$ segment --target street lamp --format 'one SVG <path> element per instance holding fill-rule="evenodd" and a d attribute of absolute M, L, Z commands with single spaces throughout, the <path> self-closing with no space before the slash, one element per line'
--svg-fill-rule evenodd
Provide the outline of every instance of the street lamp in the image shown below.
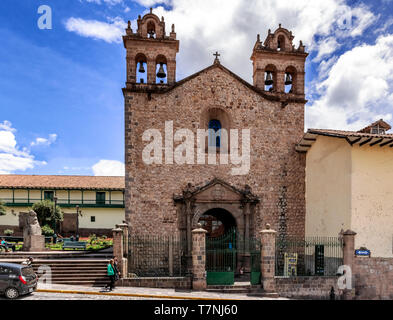
<path fill-rule="evenodd" d="M 79 240 L 79 205 L 76 205 L 76 236 L 78 240 L 77 241 Z"/>
<path fill-rule="evenodd" d="M 56 234 L 56 212 L 57 202 L 58 198 L 56 197 L 54 197 L 54 208 L 53 215 L 54 223 L 53 221 L 54 225 L 54 234 Z"/>

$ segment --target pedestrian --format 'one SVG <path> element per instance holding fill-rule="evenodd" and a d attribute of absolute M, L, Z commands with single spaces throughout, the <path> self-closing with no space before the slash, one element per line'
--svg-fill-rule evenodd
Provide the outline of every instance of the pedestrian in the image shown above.
<path fill-rule="evenodd" d="M 114 287 L 115 277 L 114 265 L 114 261 L 112 258 L 107 266 L 107 276 L 109 277 L 110 283 L 105 286 L 105 288 L 108 288 L 109 286 L 109 291 L 112 291 Z"/>
<path fill-rule="evenodd" d="M 2 238 L 0 243 L 1 247 L 2 247 L 8 252 L 10 248 L 13 253 L 15 250 L 15 245 L 10 243 L 6 242 L 4 238 Z"/>
<path fill-rule="evenodd" d="M 121 274 L 119 270 L 118 264 L 118 260 L 117 257 L 115 257 L 113 258 L 114 262 L 114 267 L 115 277 L 115 281 L 118 281 L 120 278 Z"/>

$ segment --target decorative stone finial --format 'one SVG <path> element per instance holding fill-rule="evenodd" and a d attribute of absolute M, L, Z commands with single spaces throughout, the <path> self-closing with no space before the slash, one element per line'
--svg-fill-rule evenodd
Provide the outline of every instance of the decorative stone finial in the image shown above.
<path fill-rule="evenodd" d="M 270 230 L 271 229 L 271 225 L 268 223 L 266 223 L 266 230 Z"/>
<path fill-rule="evenodd" d="M 152 14 L 152 12 L 153 8 L 150 8 L 150 14 Z"/>
<path fill-rule="evenodd" d="M 163 23 L 164 21 L 164 17 L 162 15 L 161 20 Z"/>
<path fill-rule="evenodd" d="M 280 22 L 279 24 L 279 28 L 281 28 L 282 24 Z"/>
<path fill-rule="evenodd" d="M 128 24 L 128 29 L 132 28 L 131 27 L 131 21 L 129 19 Z"/>
<path fill-rule="evenodd" d="M 172 33 L 176 32 L 175 31 L 175 25 L 173 23 L 171 29 L 172 27 Z"/>
<path fill-rule="evenodd" d="M 197 223 L 197 225 L 198 229 L 202 228 L 202 224 L 201 223 Z"/>
<path fill-rule="evenodd" d="M 260 42 L 260 34 L 257 34 L 257 42 Z"/>

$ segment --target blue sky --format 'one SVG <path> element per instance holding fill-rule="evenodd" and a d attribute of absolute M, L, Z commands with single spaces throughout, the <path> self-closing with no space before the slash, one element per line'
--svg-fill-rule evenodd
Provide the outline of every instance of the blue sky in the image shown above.
<path fill-rule="evenodd" d="M 211 64 L 214 58 L 211 53 L 219 50 L 223 64 L 251 83 L 252 64 L 249 58 L 258 32 L 264 40 L 269 28 L 273 30 L 281 23 L 295 34 L 295 44 L 302 40 L 308 52 L 306 92 L 309 101 L 306 111 L 306 127 L 330 128 L 355 130 L 382 117 L 391 123 L 393 96 L 393 0 L 364 1 L 325 0 L 321 1 L 253 0 L 208 1 L 164 0 L 1 0 L 0 5 L 0 35 L 2 42 L 0 49 L 0 173 L 47 174 L 122 174 L 124 158 L 124 128 L 122 88 L 125 80 L 125 52 L 121 40 L 127 20 L 131 20 L 135 31 L 137 15 L 146 13 L 151 5 L 158 16 L 164 15 L 168 31 L 174 22 L 180 44 L 177 75 L 178 80 Z M 52 8 L 52 30 L 40 30 L 36 24 L 40 16 L 36 11 L 41 4 Z"/>

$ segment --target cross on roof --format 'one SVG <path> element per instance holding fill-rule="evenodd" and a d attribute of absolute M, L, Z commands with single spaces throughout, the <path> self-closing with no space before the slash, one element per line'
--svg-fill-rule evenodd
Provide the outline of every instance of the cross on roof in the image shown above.
<path fill-rule="evenodd" d="M 215 61 L 213 62 L 218 63 L 219 63 L 219 59 L 217 58 L 221 55 L 216 51 L 217 52 L 213 54 L 215 57 Z"/>

